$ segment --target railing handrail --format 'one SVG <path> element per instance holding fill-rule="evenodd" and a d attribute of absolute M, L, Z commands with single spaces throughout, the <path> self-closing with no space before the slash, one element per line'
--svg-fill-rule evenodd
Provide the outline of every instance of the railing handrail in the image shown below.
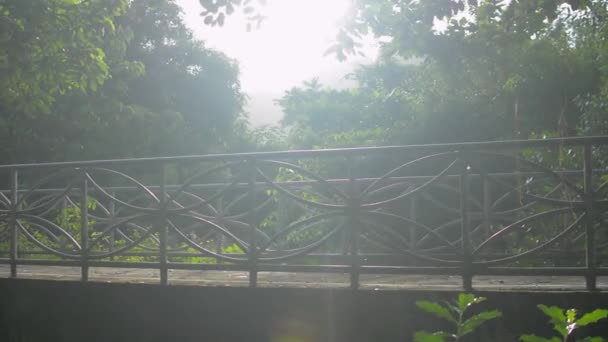
<path fill-rule="evenodd" d="M 156 163 L 160 164 L 182 162 L 199 162 L 251 160 L 269 158 L 287 159 L 309 157 L 354 156 L 366 155 L 372 153 L 404 153 L 408 152 L 425 153 L 492 149 L 493 150 L 508 150 L 534 147 L 567 146 L 580 146 L 588 144 L 608 144 L 608 136 L 586 136 L 579 137 L 540 139 L 497 141 L 452 143 L 412 145 L 402 145 L 369 147 L 341 148 L 310 150 L 298 150 L 263 152 L 229 153 L 218 154 L 177 156 L 98 160 L 13 164 L 0 165 L 0 170 L 27 169 L 57 167 L 91 167 L 100 166 Z"/>
<path fill-rule="evenodd" d="M 242 181 L 238 183 L 193 183 L 188 185 L 188 189 L 213 189 L 222 187 L 231 186 L 236 189 L 241 188 L 246 188 L 251 185 Z M 546 175 L 545 173 L 532 171 L 528 172 L 502 172 L 488 173 L 483 176 L 502 178 L 518 177 L 522 176 L 529 177 Z M 365 177 L 352 180 L 345 178 L 331 178 L 324 181 L 329 184 L 346 185 L 353 181 L 357 183 L 367 184 L 379 180 L 379 177 Z M 413 181 L 421 182 L 432 179 L 435 176 L 416 175 L 411 176 L 391 177 L 385 179 L 386 182 Z M 17 193 L 27 193 L 31 192 L 40 193 L 56 193 L 65 192 L 65 188 L 40 188 L 36 189 L 24 188 L 18 188 Z M 288 186 L 298 186 L 319 184 L 317 180 L 304 180 L 302 181 L 281 181 L 273 182 L 274 184 Z M 140 188 L 133 186 L 104 186 L 104 190 L 115 192 L 138 190 Z M 554 171 L 555 174 L 566 177 L 571 177 L 584 174 L 584 170 L 580 170 L 568 169 L 569 170 Z M 182 183 L 166 184 L 166 190 L 174 190 L 182 188 Z M 144 184 L 149 190 L 160 190 L 160 185 L 156 184 Z M 267 188 L 273 187 L 266 182 L 255 182 L 256 187 Z M 460 174 L 446 174 L 443 178 L 450 179 L 458 179 Z M 604 169 L 594 169 L 592 174 L 604 174 L 608 171 Z M 472 178 L 481 177 L 482 175 L 478 173 L 472 173 L 467 176 Z M 11 189 L 0 189 L 0 193 L 10 193 Z M 92 192 L 98 191 L 94 188 L 88 190 Z"/>

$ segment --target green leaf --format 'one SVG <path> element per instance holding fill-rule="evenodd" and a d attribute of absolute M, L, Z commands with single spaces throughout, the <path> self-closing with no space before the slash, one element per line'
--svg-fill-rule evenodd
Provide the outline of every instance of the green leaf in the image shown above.
<path fill-rule="evenodd" d="M 567 322 L 567 319 L 562 309 L 556 306 L 553 306 L 549 307 L 543 304 L 539 304 L 538 307 L 544 314 L 550 317 L 552 322 L 557 323 L 564 324 L 564 326 Z"/>
<path fill-rule="evenodd" d="M 485 322 L 502 316 L 501 312 L 497 310 L 493 310 L 491 311 L 485 311 L 473 316 L 464 322 L 461 327 L 461 337 L 472 332 L 478 327 Z"/>
<path fill-rule="evenodd" d="M 442 332 L 429 333 L 424 331 L 419 331 L 415 333 L 414 338 L 414 342 L 444 342 L 450 336 L 448 333 Z"/>
<path fill-rule="evenodd" d="M 568 309 L 566 312 L 567 322 L 570 323 L 574 322 L 576 319 L 576 313 L 577 313 L 576 309 Z"/>
<path fill-rule="evenodd" d="M 556 306 L 549 307 L 545 305 L 541 304 L 537 306 L 544 314 L 551 318 L 551 322 L 554 326 L 554 329 L 558 332 L 565 338 L 568 334 L 566 327 L 567 323 L 567 319 L 562 309 Z"/>
<path fill-rule="evenodd" d="M 115 32 L 116 28 L 114 24 L 113 20 L 107 17 L 103 18 L 103 21 L 111 31 L 111 32 Z"/>
<path fill-rule="evenodd" d="M 461 312 L 464 312 L 470 305 L 474 304 L 479 303 L 486 300 L 486 298 L 482 297 L 476 297 L 472 294 L 461 293 L 458 297 L 458 306 Z"/>
<path fill-rule="evenodd" d="M 606 309 L 597 309 L 589 313 L 583 315 L 580 319 L 575 322 L 579 326 L 585 326 L 589 324 L 595 323 L 600 320 L 603 319 L 608 318 L 608 310 Z"/>
<path fill-rule="evenodd" d="M 554 337 L 550 339 L 545 338 L 534 335 L 522 335 L 520 338 L 521 341 L 526 342 L 560 342 L 560 340 L 558 338 Z"/>
<path fill-rule="evenodd" d="M 417 301 L 416 304 L 422 310 L 435 315 L 440 318 L 446 319 L 451 322 L 457 322 L 456 318 L 453 315 L 447 308 L 439 304 L 433 302 L 427 301 Z"/>

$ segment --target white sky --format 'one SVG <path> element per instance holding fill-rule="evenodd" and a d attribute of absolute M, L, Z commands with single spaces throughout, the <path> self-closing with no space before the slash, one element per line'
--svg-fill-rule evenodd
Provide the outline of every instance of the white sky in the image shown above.
<path fill-rule="evenodd" d="M 375 49 L 369 48 L 368 58 L 353 58 L 344 63 L 338 62 L 334 56 L 324 56 L 324 52 L 330 47 L 341 20 L 348 11 L 350 0 L 271 0 L 261 9 L 267 18 L 258 30 L 246 31 L 246 21 L 243 15 L 238 11 L 228 18 L 224 26 L 213 28 L 204 25 L 199 0 L 175 0 L 183 9 L 185 22 L 198 39 L 204 40 L 207 46 L 224 52 L 229 56 L 239 61 L 241 72 L 241 82 L 243 89 L 249 97 L 248 112 L 253 126 L 276 124 L 281 117 L 280 109 L 273 104 L 273 100 L 279 98 L 287 90 L 315 77 L 319 77 L 323 83 L 335 86 L 344 86 L 343 77 L 354 69 L 357 64 L 370 61 L 375 56 Z"/>

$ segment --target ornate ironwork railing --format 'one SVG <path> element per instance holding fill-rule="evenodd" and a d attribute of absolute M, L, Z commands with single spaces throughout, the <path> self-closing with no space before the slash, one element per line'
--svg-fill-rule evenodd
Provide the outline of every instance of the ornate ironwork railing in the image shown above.
<path fill-rule="evenodd" d="M 160 283 L 167 284 L 169 269 L 248 270 L 250 286 L 256 286 L 258 272 L 333 272 L 350 274 L 351 287 L 358 288 L 361 273 L 454 274 L 462 276 L 464 288 L 471 289 L 473 275 L 584 275 L 588 289 L 595 289 L 597 276 L 608 275 L 608 241 L 607 218 L 608 137 L 579 138 L 452 144 L 255 153 L 0 166 L 0 174 L 7 190 L 0 191 L 0 263 L 11 264 L 11 276 L 17 277 L 17 265 L 65 265 L 81 267 L 82 280 L 87 280 L 89 267 L 160 268 Z"/>

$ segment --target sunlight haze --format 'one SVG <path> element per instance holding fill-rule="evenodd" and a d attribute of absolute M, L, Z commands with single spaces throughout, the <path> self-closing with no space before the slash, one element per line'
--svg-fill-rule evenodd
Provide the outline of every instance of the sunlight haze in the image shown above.
<path fill-rule="evenodd" d="M 353 58 L 345 62 L 339 62 L 333 55 L 323 56 L 330 46 L 337 32 L 341 21 L 349 10 L 350 0 L 290 0 L 270 1 L 260 9 L 267 18 L 260 28 L 247 33 L 245 16 L 238 11 L 228 18 L 223 27 L 210 27 L 205 25 L 200 14 L 202 10 L 198 0 L 176 0 L 183 9 L 185 21 L 197 38 L 203 40 L 207 46 L 222 51 L 239 62 L 241 71 L 241 84 L 249 99 L 248 109 L 251 124 L 255 126 L 277 123 L 281 116 L 281 110 L 272 102 L 289 89 L 315 77 L 319 77 L 322 83 L 338 87 L 347 85 L 344 76 L 353 70 L 355 65 L 373 58 L 373 50 L 369 49 L 366 58 Z"/>

